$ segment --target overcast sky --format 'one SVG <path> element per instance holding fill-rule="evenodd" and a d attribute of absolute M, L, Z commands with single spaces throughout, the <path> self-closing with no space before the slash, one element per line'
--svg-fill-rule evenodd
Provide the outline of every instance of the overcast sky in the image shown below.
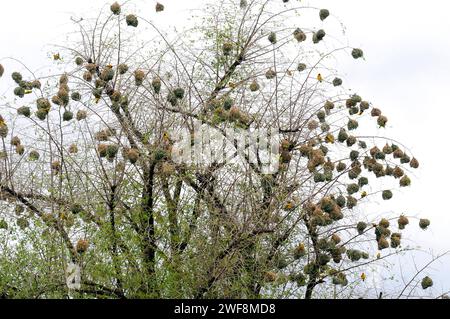
<path fill-rule="evenodd" d="M 450 155 L 448 148 L 450 109 L 450 35 L 449 2 L 442 0 L 419 1 L 415 0 L 366 0 L 309 0 L 301 3 L 327 8 L 345 24 L 350 45 L 364 49 L 366 60 L 356 62 L 352 59 L 344 59 L 339 65 L 340 72 L 345 75 L 347 85 L 382 109 L 390 119 L 386 135 L 402 141 L 420 161 L 421 167 L 414 176 L 412 187 L 406 191 L 396 192 L 393 200 L 388 203 L 389 211 L 431 218 L 431 227 L 427 232 L 409 230 L 407 237 L 425 248 L 432 247 L 435 254 L 450 249 L 450 211 L 446 201 L 449 196 L 450 169 L 447 162 Z M 48 62 L 47 53 L 50 47 L 42 45 L 55 43 L 71 25 L 69 18 L 94 8 L 104 7 L 110 1 L 100 0 L 79 0 L 75 1 L 45 0 L 36 1 L 24 0 L 2 1 L 0 16 L 0 57 L 15 56 L 34 68 Z M 159 0 L 167 6 L 163 18 L 166 23 L 181 23 L 188 14 L 186 10 L 204 2 L 201 0 Z M 450 257 L 435 265 L 433 274 L 438 290 L 450 290 Z M 138 0 L 141 15 L 154 12 L 155 1 Z M 366 208 L 372 213 L 386 208 L 375 202 Z M 379 131 L 379 135 L 385 135 L 384 131 Z M 418 264 L 424 261 L 419 258 Z"/>

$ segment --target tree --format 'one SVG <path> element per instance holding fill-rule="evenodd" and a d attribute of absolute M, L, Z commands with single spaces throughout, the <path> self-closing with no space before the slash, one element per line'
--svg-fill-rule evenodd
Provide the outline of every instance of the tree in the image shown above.
<path fill-rule="evenodd" d="M 389 257 L 410 249 L 401 247 L 402 231 L 411 221 L 406 215 L 370 221 L 359 208 L 372 196 L 386 201 L 393 197 L 393 187 L 377 189 L 378 179 L 394 181 L 402 188 L 412 184 L 407 172 L 420 166 L 418 162 L 399 142 L 374 136 L 356 136 L 359 126 L 375 125 L 384 128 L 389 120 L 380 110 L 358 95 L 345 93 L 342 80 L 326 61 L 341 52 L 357 60 L 365 56 L 360 48 L 340 47 L 325 51 L 320 43 L 329 41 L 325 29 L 310 29 L 296 25 L 299 12 L 310 14 L 323 21 L 330 18 L 328 10 L 303 7 L 288 1 L 250 1 L 216 1 L 206 5 L 195 26 L 184 32 L 168 33 L 158 28 L 150 19 L 130 12 L 126 5 L 112 4 L 108 13 L 101 13 L 96 20 L 72 20 L 78 28 L 76 35 L 55 56 L 54 74 L 37 75 L 21 65 L 0 67 L 0 76 L 10 74 L 15 84 L 11 91 L 16 97 L 1 114 L 0 133 L 3 143 L 0 186 L 3 209 L 0 234 L 2 238 L 0 287 L 5 297 L 99 297 L 118 298 L 315 297 L 354 297 L 363 292 L 357 289 L 373 265 L 381 265 Z M 205 128 L 222 139 L 226 152 L 238 153 L 231 161 L 221 161 L 201 153 L 198 161 L 183 161 L 191 147 L 207 135 L 199 135 Z M 245 137 L 276 131 L 276 147 L 259 148 L 263 134 L 257 136 L 257 146 Z M 267 171 L 266 160 L 275 157 L 276 170 Z M 169 14 L 159 3 L 154 14 Z M 420 227 L 427 228 L 430 221 L 420 220 Z M 231 129 L 237 132 L 233 137 L 226 133 Z M 188 140 L 179 137 L 186 131 Z"/>

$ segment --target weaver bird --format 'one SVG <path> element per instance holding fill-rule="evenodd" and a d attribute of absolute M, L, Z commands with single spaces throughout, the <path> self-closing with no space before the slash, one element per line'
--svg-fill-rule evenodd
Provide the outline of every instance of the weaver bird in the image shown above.
<path fill-rule="evenodd" d="M 361 198 L 364 198 L 368 195 L 366 191 L 363 191 L 361 194 Z"/>
<path fill-rule="evenodd" d="M 366 278 L 366 274 L 363 272 L 361 275 L 362 282 L 363 280 L 364 282 Z"/>
<path fill-rule="evenodd" d="M 317 79 L 319 82 L 323 82 L 323 78 L 321 74 L 320 73 L 317 75 Z"/>
<path fill-rule="evenodd" d="M 62 60 L 60 54 L 58 53 L 54 54 L 53 53 L 53 58 L 55 61 Z"/>

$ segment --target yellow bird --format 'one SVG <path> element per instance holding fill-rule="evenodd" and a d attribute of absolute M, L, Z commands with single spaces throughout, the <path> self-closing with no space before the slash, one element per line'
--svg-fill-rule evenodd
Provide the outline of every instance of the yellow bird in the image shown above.
<path fill-rule="evenodd" d="M 24 90 L 24 94 L 31 94 L 32 92 L 32 90 Z"/>
<path fill-rule="evenodd" d="M 94 104 L 98 104 L 100 100 L 100 98 L 95 98 L 94 102 L 96 103 Z"/>
<path fill-rule="evenodd" d="M 364 198 L 368 195 L 366 191 L 363 191 L 361 194 L 361 198 Z"/>
<path fill-rule="evenodd" d="M 320 73 L 317 75 L 317 79 L 319 82 L 323 82 L 323 78 L 321 74 Z"/>
<path fill-rule="evenodd" d="M 330 134 L 327 134 L 325 139 L 326 141 L 327 142 L 332 144 L 335 143 L 335 138 L 332 134 L 328 133 Z"/>
<path fill-rule="evenodd" d="M 61 54 L 57 53 L 53 55 L 53 58 L 55 61 L 62 60 L 60 55 Z"/>
<path fill-rule="evenodd" d="M 380 259 L 381 257 L 381 255 L 379 251 L 376 256 L 377 259 Z"/>
<path fill-rule="evenodd" d="M 363 280 L 364 282 L 366 278 L 366 274 L 363 272 L 361 275 L 362 282 Z"/>

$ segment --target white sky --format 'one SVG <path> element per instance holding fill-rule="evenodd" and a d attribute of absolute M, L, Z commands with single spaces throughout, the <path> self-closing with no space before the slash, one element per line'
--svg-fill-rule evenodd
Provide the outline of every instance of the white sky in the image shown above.
<path fill-rule="evenodd" d="M 412 187 L 406 191 L 396 192 L 393 200 L 386 205 L 395 212 L 426 217 L 432 219 L 429 231 L 412 231 L 418 226 L 415 221 L 406 236 L 425 248 L 430 247 L 437 253 L 450 249 L 450 206 L 446 205 L 450 180 L 450 169 L 445 165 L 450 155 L 448 147 L 450 110 L 449 100 L 450 81 L 450 20 L 448 16 L 450 2 L 441 0 L 420 1 L 416 0 L 366 0 L 311 0 L 302 2 L 311 6 L 327 8 L 345 24 L 350 45 L 363 48 L 367 61 L 355 61 L 351 58 L 342 60 L 338 67 L 344 75 L 348 86 L 381 108 L 390 120 L 386 135 L 398 139 L 408 146 L 422 164 L 414 177 Z M 48 62 L 46 55 L 50 48 L 42 45 L 55 43 L 72 25 L 69 20 L 71 14 L 89 13 L 91 8 L 109 7 L 110 1 L 94 0 L 63 1 L 59 0 L 7 0 L 2 2 L 0 10 L 0 57 L 13 56 L 20 59 L 33 68 Z M 162 18 L 168 23 L 180 23 L 187 14 L 186 9 L 201 4 L 203 0 L 159 0 L 167 6 Z M 432 273 L 438 291 L 450 289 L 450 257 L 438 264 Z M 144 16 L 146 11 L 153 15 L 155 1 L 137 0 L 138 7 L 144 9 L 139 14 Z M 367 208 L 372 212 L 380 207 L 374 203 Z"/>

